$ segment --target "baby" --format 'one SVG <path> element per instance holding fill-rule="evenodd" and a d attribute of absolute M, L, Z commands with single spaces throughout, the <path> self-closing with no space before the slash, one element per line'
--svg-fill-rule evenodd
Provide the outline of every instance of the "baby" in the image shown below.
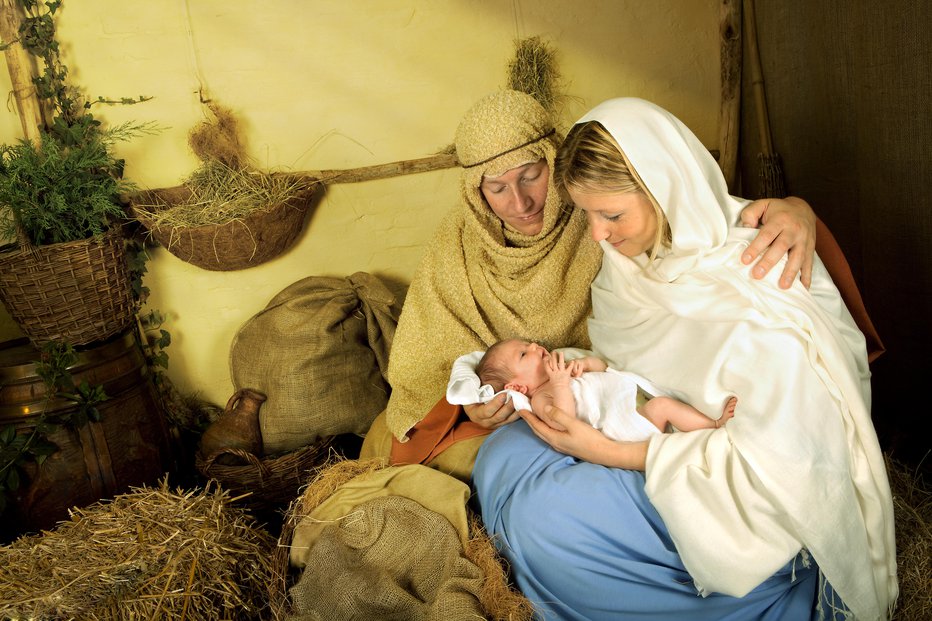
<path fill-rule="evenodd" d="M 543 412 L 546 406 L 551 405 L 588 422 L 612 439 L 630 441 L 643 440 L 656 433 L 670 431 L 670 426 L 680 431 L 719 428 L 734 415 L 737 399 L 733 396 L 727 399 L 721 417 L 716 421 L 691 406 L 671 397 L 649 395 L 638 387 L 640 377 L 608 368 L 603 360 L 592 356 L 566 361 L 562 352 L 551 353 L 536 343 L 515 339 L 507 339 L 498 342 L 488 349 L 477 365 L 476 372 L 481 382 L 490 386 L 497 392 L 507 389 L 528 396 L 531 411 Z"/>

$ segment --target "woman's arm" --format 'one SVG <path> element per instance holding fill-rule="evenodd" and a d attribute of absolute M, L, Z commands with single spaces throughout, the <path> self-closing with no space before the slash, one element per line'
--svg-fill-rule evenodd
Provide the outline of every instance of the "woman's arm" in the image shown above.
<path fill-rule="evenodd" d="M 539 415 L 525 410 L 519 412 L 535 434 L 557 451 L 591 463 L 612 467 L 643 471 L 646 467 L 648 441 L 632 442 L 621 442 L 612 440 L 586 422 L 569 415 L 558 408 L 553 407 Z"/>
<path fill-rule="evenodd" d="M 811 283 L 812 270 L 816 236 L 816 216 L 807 202 L 797 197 L 760 199 L 749 204 L 740 214 L 742 225 L 754 228 L 760 227 L 759 233 L 742 256 L 743 263 L 747 265 L 758 259 L 752 274 L 756 278 L 763 278 L 769 271 L 785 254 L 788 258 L 780 280 L 780 287 L 785 289 L 790 287 L 798 272 L 802 283 L 807 289 Z"/>

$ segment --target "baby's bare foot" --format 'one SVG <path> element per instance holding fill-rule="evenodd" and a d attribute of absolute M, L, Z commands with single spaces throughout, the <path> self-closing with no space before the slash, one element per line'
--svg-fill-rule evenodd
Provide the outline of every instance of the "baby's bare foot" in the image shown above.
<path fill-rule="evenodd" d="M 716 421 L 716 427 L 721 427 L 730 419 L 734 416 L 737 401 L 736 397 L 732 396 L 726 401 L 721 418 Z"/>

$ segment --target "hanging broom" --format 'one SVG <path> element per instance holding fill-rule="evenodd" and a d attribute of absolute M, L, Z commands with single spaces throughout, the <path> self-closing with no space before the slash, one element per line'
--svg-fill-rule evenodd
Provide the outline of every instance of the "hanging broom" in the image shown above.
<path fill-rule="evenodd" d="M 749 60 L 749 67 L 751 75 L 751 81 L 757 114 L 761 145 L 761 151 L 758 155 L 760 170 L 760 197 L 772 197 L 781 198 L 786 196 L 786 191 L 783 172 L 779 154 L 774 153 L 770 129 L 757 39 L 754 6 L 754 0 L 743 0 L 744 30 L 748 42 Z"/>

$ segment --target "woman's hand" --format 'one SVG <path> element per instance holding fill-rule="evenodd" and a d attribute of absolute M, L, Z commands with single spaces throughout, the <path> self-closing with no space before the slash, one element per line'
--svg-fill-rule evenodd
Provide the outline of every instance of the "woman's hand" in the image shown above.
<path fill-rule="evenodd" d="M 557 451 L 591 463 L 612 467 L 644 471 L 646 466 L 646 459 L 648 442 L 617 442 L 612 440 L 586 422 L 582 421 L 558 408 L 550 407 L 541 416 L 525 409 L 519 412 L 535 434 Z"/>
<path fill-rule="evenodd" d="M 749 204 L 740 214 L 742 225 L 753 228 L 760 226 L 759 233 L 742 256 L 742 262 L 747 265 L 759 258 L 752 272 L 753 278 L 762 279 L 786 253 L 787 261 L 779 282 L 780 287 L 785 289 L 790 287 L 797 273 L 805 287 L 810 287 L 816 236 L 816 216 L 807 202 L 797 197 L 788 197 L 784 199 L 760 199 Z"/>
<path fill-rule="evenodd" d="M 463 405 L 464 410 L 471 421 L 487 429 L 494 429 L 517 420 L 519 416 L 515 410 L 513 403 L 504 392 L 496 396 L 488 402 L 484 404 Z"/>

